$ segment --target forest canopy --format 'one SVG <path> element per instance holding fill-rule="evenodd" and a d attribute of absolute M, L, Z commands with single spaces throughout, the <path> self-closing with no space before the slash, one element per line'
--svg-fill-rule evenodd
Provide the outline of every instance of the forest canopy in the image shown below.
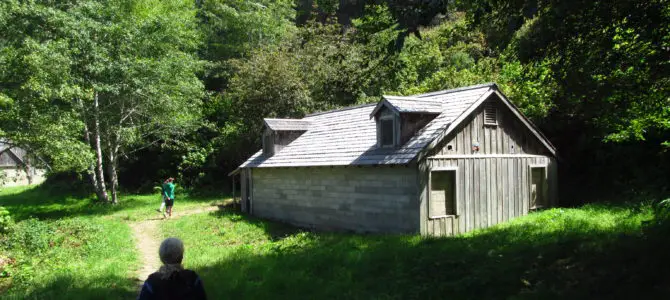
<path fill-rule="evenodd" d="M 667 0 L 578 1 L 416 0 L 407 1 L 351 0 L 173 0 L 167 1 L 11 0 L 0 3 L 0 133 L 45 161 L 55 171 L 73 171 L 87 176 L 104 202 L 105 182 L 115 195 L 117 186 L 127 190 L 149 189 L 162 178 L 172 176 L 189 188 L 224 191 L 229 188 L 227 173 L 260 148 L 262 117 L 297 118 L 316 111 L 378 101 L 383 94 L 406 95 L 495 81 L 508 97 L 543 130 L 560 151 L 563 198 L 569 200 L 574 193 L 615 185 L 623 187 L 665 186 L 670 176 L 670 4 Z"/>

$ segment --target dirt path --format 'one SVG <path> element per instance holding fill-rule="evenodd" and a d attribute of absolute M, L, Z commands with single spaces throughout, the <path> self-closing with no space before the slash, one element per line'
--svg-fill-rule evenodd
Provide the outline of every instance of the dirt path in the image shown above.
<path fill-rule="evenodd" d="M 134 238 L 136 241 L 136 246 L 140 254 L 140 258 L 143 265 L 136 273 L 138 282 L 141 285 L 146 278 L 152 273 L 158 270 L 161 264 L 158 254 L 158 249 L 161 241 L 159 237 L 158 226 L 160 222 L 166 221 L 156 213 L 157 218 L 136 222 L 129 224 L 132 230 Z M 175 211 L 170 219 L 173 219 L 189 215 L 214 211 L 220 210 L 222 206 L 208 206 L 184 211 Z"/>

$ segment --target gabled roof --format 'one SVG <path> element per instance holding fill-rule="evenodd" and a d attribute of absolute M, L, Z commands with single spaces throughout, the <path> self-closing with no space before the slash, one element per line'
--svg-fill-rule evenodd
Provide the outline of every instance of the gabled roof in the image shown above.
<path fill-rule="evenodd" d="M 397 113 L 424 113 L 437 114 L 441 113 L 443 104 L 442 101 L 428 98 L 393 96 L 383 96 L 383 100 L 379 102 L 370 114 L 370 118 L 374 117 L 382 107 L 387 107 Z"/>
<path fill-rule="evenodd" d="M 487 99 L 492 95 L 496 95 L 540 141 L 555 156 L 555 149 L 533 124 L 500 92 L 495 84 L 485 84 L 406 97 L 386 96 L 380 103 L 351 107 L 309 115 L 300 120 L 291 119 L 286 123 L 274 120 L 284 121 L 287 119 L 265 119 L 268 126 L 278 128 L 306 128 L 306 132 L 271 157 L 264 157 L 261 150 L 257 152 L 230 174 L 236 174 L 239 168 L 363 165 L 376 165 L 407 164 L 426 155 Z M 439 102 L 441 109 L 439 115 L 421 129 L 405 144 L 395 149 L 377 147 L 376 122 L 371 118 L 383 103 L 399 112 L 433 112 Z"/>
<path fill-rule="evenodd" d="M 24 151 L 23 149 L 16 147 L 12 146 L 12 145 L 4 140 L 0 140 L 0 154 L 5 153 L 5 152 L 18 164 L 24 164 L 25 149 Z"/>
<path fill-rule="evenodd" d="M 269 128 L 276 131 L 307 131 L 310 125 L 310 122 L 302 119 L 281 119 L 265 118 L 264 121 L 265 125 Z"/>
<path fill-rule="evenodd" d="M 496 88 L 494 84 L 486 84 L 452 90 L 448 90 L 418 95 L 411 97 L 402 97 L 428 102 L 440 102 L 442 107 L 440 114 L 419 131 L 406 144 L 394 149 L 377 147 L 376 128 L 375 120 L 369 117 L 378 104 L 364 105 L 310 115 L 302 119 L 311 123 L 307 131 L 280 151 L 269 157 L 262 156 L 262 151 L 258 151 L 238 168 L 271 167 L 325 166 L 407 164 L 413 160 L 455 120 L 476 102 L 491 95 Z"/>

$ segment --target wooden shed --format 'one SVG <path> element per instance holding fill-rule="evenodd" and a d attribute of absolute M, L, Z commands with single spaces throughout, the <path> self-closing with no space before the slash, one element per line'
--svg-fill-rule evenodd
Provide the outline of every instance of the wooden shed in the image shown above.
<path fill-rule="evenodd" d="M 556 205 L 558 192 L 556 150 L 540 132 L 502 93 L 495 84 L 485 84 L 406 97 L 386 96 L 376 104 L 358 106 L 309 115 L 302 119 L 266 119 L 262 148 L 230 174 L 239 177 L 241 184 L 241 202 L 243 211 L 260 217 L 282 221 L 309 228 L 366 232 L 420 233 L 427 235 L 452 235 L 490 226 L 524 215 L 533 210 Z"/>
<path fill-rule="evenodd" d="M 4 173 L 3 179 L 1 183 L 4 186 L 17 186 L 41 183 L 45 178 L 45 172 L 43 169 L 35 168 L 30 162 L 28 158 L 27 153 L 24 149 L 14 146 L 7 142 L 0 140 L 0 172 Z"/>

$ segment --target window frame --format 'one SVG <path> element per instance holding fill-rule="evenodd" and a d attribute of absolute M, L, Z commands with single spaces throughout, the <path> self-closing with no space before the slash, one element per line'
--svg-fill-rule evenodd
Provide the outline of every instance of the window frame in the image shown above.
<path fill-rule="evenodd" d="M 396 138 L 397 132 L 397 123 L 395 114 L 392 113 L 388 114 L 384 114 L 382 113 L 379 117 L 377 121 L 378 135 L 378 147 L 383 148 L 394 148 L 397 144 L 397 136 Z M 392 143 L 389 145 L 385 145 L 381 142 L 383 142 L 383 135 L 384 133 L 382 125 L 382 121 L 389 121 L 390 119 L 392 126 L 392 133 L 391 131 L 392 139 Z"/>
<path fill-rule="evenodd" d="M 460 193 L 458 186 L 459 186 L 458 170 L 458 166 L 448 166 L 444 167 L 438 167 L 430 168 L 428 174 L 428 180 L 427 187 L 428 185 L 427 200 L 427 214 L 429 220 L 447 218 L 455 218 L 459 216 L 459 208 L 458 201 Z M 432 172 L 454 172 L 454 214 L 447 214 L 443 215 L 431 216 L 431 202 L 432 180 Z"/>
<path fill-rule="evenodd" d="M 269 157 L 274 155 L 274 133 L 272 130 L 266 129 L 263 133 L 262 138 L 262 142 L 263 150 L 262 152 L 263 156 Z"/>
<path fill-rule="evenodd" d="M 548 164 L 544 163 L 545 164 L 529 164 L 528 167 L 528 210 L 530 211 L 542 209 L 550 207 L 548 198 L 549 196 L 549 183 Z M 530 205 L 532 194 L 531 188 L 532 184 L 532 173 L 533 169 L 544 169 L 544 178 L 542 194 L 543 194 L 544 205 L 538 205 L 536 202 L 536 205 L 532 207 Z"/>
<path fill-rule="evenodd" d="M 483 122 L 485 126 L 498 126 L 498 109 L 497 105 L 493 102 L 485 102 L 483 106 Z M 487 111 L 490 111 L 488 110 L 493 110 L 494 122 L 488 122 L 487 117 Z"/>

